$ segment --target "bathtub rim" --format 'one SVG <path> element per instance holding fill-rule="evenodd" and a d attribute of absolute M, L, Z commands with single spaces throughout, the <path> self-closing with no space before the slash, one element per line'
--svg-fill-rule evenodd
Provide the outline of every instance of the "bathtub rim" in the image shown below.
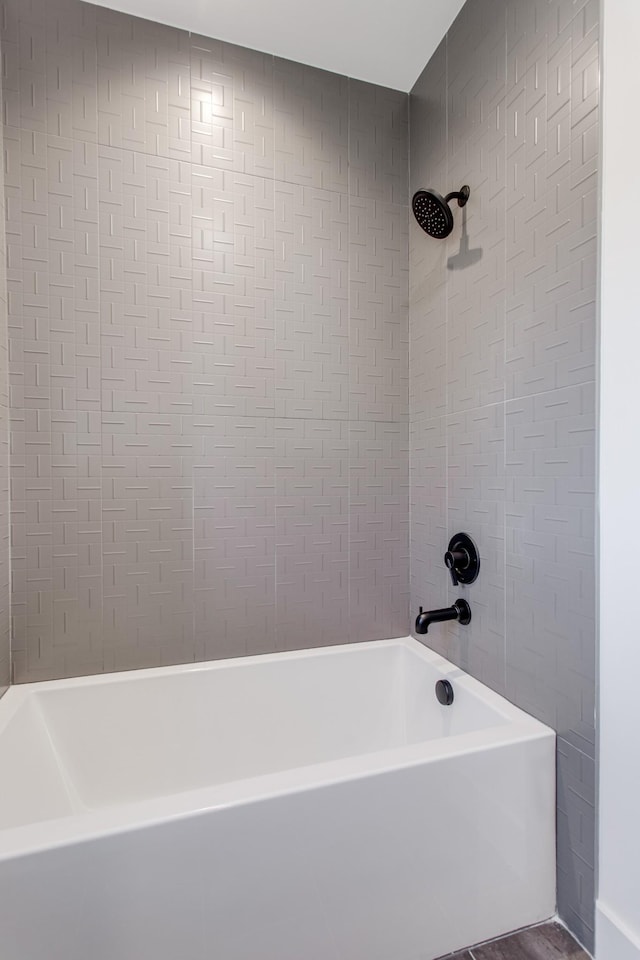
<path fill-rule="evenodd" d="M 555 746 L 555 732 L 413 637 L 403 637 L 217 660 L 30 683 L 11 687 L 0 701 L 0 735 L 22 705 L 36 692 L 92 686 L 96 684 L 128 683 L 147 678 L 225 669 L 286 659 L 315 658 L 389 647 L 405 648 L 417 655 L 441 675 L 464 687 L 505 719 L 505 723 L 475 731 L 313 764 L 209 786 L 99 808 L 81 807 L 61 817 L 0 829 L 0 861 L 137 830 L 204 814 L 212 810 L 260 802 L 354 780 L 383 775 L 390 772 L 526 742 L 548 741 Z"/>

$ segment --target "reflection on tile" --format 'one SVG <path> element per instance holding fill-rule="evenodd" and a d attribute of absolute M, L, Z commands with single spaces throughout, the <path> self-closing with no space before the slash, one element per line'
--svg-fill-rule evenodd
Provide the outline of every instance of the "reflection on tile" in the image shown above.
<path fill-rule="evenodd" d="M 0 276 L 0 337 L 8 303 L 12 407 L 14 668 L 16 681 L 27 681 L 408 633 L 408 314 L 407 95 L 75 0 L 0 0 L 2 32 L 8 296 Z M 0 692 L 8 681 L 8 562 L 3 562 L 7 517 L 0 508 Z M 6 486 L 6 389 L 0 352 L 0 497 Z"/>

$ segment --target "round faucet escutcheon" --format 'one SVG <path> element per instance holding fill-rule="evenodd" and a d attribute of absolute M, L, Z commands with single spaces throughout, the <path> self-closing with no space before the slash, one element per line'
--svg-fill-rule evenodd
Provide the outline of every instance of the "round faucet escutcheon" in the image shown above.
<path fill-rule="evenodd" d="M 471 620 L 471 610 L 467 601 L 463 599 L 459 599 L 454 604 L 454 606 L 458 612 L 458 622 L 463 625 L 468 625 Z"/>
<path fill-rule="evenodd" d="M 480 568 L 480 558 L 476 544 L 468 534 L 462 532 L 454 535 L 450 540 L 447 551 L 444 556 L 444 562 L 450 573 L 453 586 L 460 584 L 467 585 L 472 583 L 477 579 Z"/>

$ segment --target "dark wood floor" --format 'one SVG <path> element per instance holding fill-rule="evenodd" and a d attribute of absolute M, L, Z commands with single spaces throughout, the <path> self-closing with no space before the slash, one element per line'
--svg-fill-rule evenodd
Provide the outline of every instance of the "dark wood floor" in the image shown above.
<path fill-rule="evenodd" d="M 465 952 L 452 955 L 441 960 L 588 960 L 588 955 L 563 927 L 555 923 L 546 923 L 471 949 Z"/>

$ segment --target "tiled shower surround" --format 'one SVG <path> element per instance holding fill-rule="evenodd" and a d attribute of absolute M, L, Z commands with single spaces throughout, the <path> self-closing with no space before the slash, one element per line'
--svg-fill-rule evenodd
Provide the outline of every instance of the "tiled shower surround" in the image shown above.
<path fill-rule="evenodd" d="M 0 696 L 5 692 L 9 684 L 11 675 L 10 652 L 10 538 L 9 493 L 9 381 L 7 339 L 8 308 L 7 303 L 6 255 L 4 224 L 5 216 L 4 170 L 0 163 L 0 281 Z M 0 126 L 0 153 L 2 150 L 2 130 Z"/>
<path fill-rule="evenodd" d="M 6 0 L 2 5 L 7 180 L 12 411 L 14 677 L 17 682 L 399 635 L 408 633 L 408 96 L 72 0 Z"/>
<path fill-rule="evenodd" d="M 454 206 L 456 228 L 447 242 L 433 241 L 412 221 L 410 226 L 411 500 L 412 609 L 441 607 L 464 594 L 474 615 L 470 626 L 444 625 L 430 630 L 428 644 L 558 731 L 558 892 L 560 914 L 587 947 L 593 946 L 595 743 L 594 712 L 595 676 L 594 490 L 599 61 L 597 0 L 473 0 L 467 3 L 414 88 L 410 101 L 411 190 L 432 186 L 444 193 L 469 183 L 472 197 L 463 211 Z M 441 561 L 449 536 L 461 529 L 471 534 L 481 549 L 481 576 L 471 587 L 454 589 Z"/>
<path fill-rule="evenodd" d="M 450 534 L 464 529 L 479 542 L 481 578 L 465 591 L 474 612 L 470 627 L 433 626 L 428 643 L 558 731 L 559 906 L 562 917 L 588 947 L 592 944 L 594 841 L 594 459 L 598 122 L 598 6 L 596 0 L 469 0 L 410 96 L 70 0 L 2 0 L 2 17 L 12 435 L 13 667 L 16 682 L 406 634 L 419 605 L 438 608 L 456 597 L 441 560 Z M 455 191 L 467 182 L 472 196 L 448 241 L 428 239 L 409 215 L 408 198 L 418 186 Z"/>

